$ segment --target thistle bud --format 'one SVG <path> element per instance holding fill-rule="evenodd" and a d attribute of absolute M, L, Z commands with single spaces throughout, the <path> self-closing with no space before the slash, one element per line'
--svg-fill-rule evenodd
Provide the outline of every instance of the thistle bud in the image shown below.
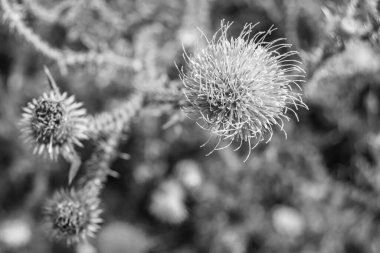
<path fill-rule="evenodd" d="M 62 190 L 55 193 L 51 199 L 47 201 L 45 208 L 45 222 L 47 229 L 47 231 L 52 238 L 59 241 L 63 241 L 69 244 L 77 243 L 85 241 L 90 237 L 93 237 L 99 228 L 99 225 L 102 221 L 100 215 L 102 211 L 99 207 L 99 198 L 92 196 L 88 196 L 84 191 L 69 190 L 71 191 Z"/>
<path fill-rule="evenodd" d="M 298 53 L 292 50 L 282 54 L 279 50 L 292 46 L 283 42 L 286 39 L 278 39 L 266 43 L 265 38 L 275 29 L 270 29 L 266 32 L 260 32 L 250 37 L 255 25 L 246 24 L 239 37 L 228 39 L 227 32 L 232 23 L 225 24 L 222 20 L 221 27 L 203 49 L 193 55 L 183 54 L 188 66 L 188 71 L 180 70 L 180 76 L 184 85 L 184 92 L 189 103 L 184 109 L 191 116 L 195 117 L 202 128 L 212 131 L 218 138 L 218 143 L 213 150 L 220 149 L 220 143 L 225 140 L 229 141 L 228 147 L 234 140 L 241 141 L 238 149 L 242 146 L 242 142 L 248 142 L 250 150 L 263 140 L 270 141 L 273 133 L 272 126 L 279 126 L 281 130 L 285 132 L 283 119 L 290 119 L 286 115 L 289 110 L 298 116 L 293 108 L 306 107 L 301 98 L 300 94 L 291 90 L 293 85 L 299 87 L 297 82 L 303 80 L 302 71 L 298 61 L 290 58 Z"/>
<path fill-rule="evenodd" d="M 48 154 L 51 159 L 55 159 L 59 154 L 68 155 L 73 153 L 75 145 L 81 146 L 81 140 L 86 139 L 87 124 L 86 113 L 85 109 L 81 108 L 82 104 L 75 101 L 73 96 L 68 97 L 67 93 L 60 93 L 57 89 L 43 94 L 42 96 L 29 102 L 27 106 L 23 108 L 24 113 L 22 115 L 21 125 L 22 135 L 26 141 L 34 147 L 33 152 L 39 154 Z"/>

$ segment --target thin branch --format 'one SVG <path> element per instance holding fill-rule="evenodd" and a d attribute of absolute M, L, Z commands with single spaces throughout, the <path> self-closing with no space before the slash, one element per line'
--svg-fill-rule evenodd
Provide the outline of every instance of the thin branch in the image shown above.
<path fill-rule="evenodd" d="M 89 118 L 90 123 L 89 124 L 90 128 L 89 130 L 89 134 L 92 139 L 95 139 L 102 135 L 111 133 L 112 132 L 117 132 L 123 130 L 127 126 L 128 126 L 132 118 L 139 112 L 143 105 L 143 100 L 144 98 L 142 92 L 134 92 L 133 94 L 118 106 L 112 110 L 108 112 L 104 112 L 96 115 Z"/>
<path fill-rule="evenodd" d="M 88 63 L 101 64 L 105 63 L 131 69 L 138 71 L 141 67 L 141 63 L 137 60 L 132 60 L 118 55 L 112 52 L 101 53 L 93 52 L 78 53 L 70 50 L 60 50 L 51 46 L 50 44 L 45 41 L 30 28 L 25 25 L 20 14 L 13 10 L 8 0 L 0 0 L 1 7 L 4 12 L 4 19 L 8 21 L 10 26 L 27 42 L 31 45 L 38 51 L 48 58 L 49 58 L 56 62 L 63 72 L 67 72 L 67 67 L 72 66 L 88 64 Z"/>
<path fill-rule="evenodd" d="M 43 40 L 28 27 L 23 23 L 22 19 L 20 14 L 13 10 L 8 0 L 1 0 L 1 6 L 4 12 L 3 16 L 5 20 L 9 22 L 9 26 L 12 28 L 30 44 L 38 51 L 42 53 L 47 57 L 52 59 L 58 62 L 63 56 L 61 52 L 53 47 Z"/>
<path fill-rule="evenodd" d="M 26 6 L 32 15 L 45 22 L 50 24 L 54 23 L 58 23 L 61 16 L 64 11 L 68 9 L 74 5 L 76 1 L 72 1 L 68 0 L 62 1 L 55 6 L 54 7 L 54 8 L 49 9 L 41 5 L 35 0 L 26 0 L 25 2 Z"/>

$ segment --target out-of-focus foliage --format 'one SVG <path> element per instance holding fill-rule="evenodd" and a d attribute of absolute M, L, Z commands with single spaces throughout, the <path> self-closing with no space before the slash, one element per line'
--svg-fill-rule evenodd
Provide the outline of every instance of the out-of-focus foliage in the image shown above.
<path fill-rule="evenodd" d="M 380 29 L 379 2 L 374 0 L 81 0 L 12 1 L 12 8 L 25 25 L 38 34 L 53 49 L 48 56 L 18 33 L 13 18 L 0 12 L 4 20 L 0 28 L 0 252 L 90 252 L 109 253 L 118 252 L 137 253 L 152 252 L 195 253 L 207 252 L 216 253 L 343 253 L 380 252 L 380 137 L 379 132 L 380 106 L 380 52 L 379 41 Z M 268 39 L 285 38 L 299 51 L 307 76 L 303 88 L 309 111 L 299 110 L 300 122 L 286 122 L 287 140 L 278 130 L 269 144 L 260 144 L 252 153 L 247 162 L 243 163 L 248 147 L 244 146 L 237 152 L 232 151 L 238 144 L 205 157 L 209 150 L 200 148 L 209 135 L 183 116 L 177 105 L 159 103 L 167 100 L 168 90 L 177 95 L 180 81 L 175 64 L 186 67 L 182 59 L 182 44 L 190 54 L 201 42 L 197 26 L 207 35 L 213 34 L 223 18 L 233 23 L 229 34 L 238 36 L 245 22 L 259 23 L 258 30 L 266 30 L 273 24 L 278 28 Z M 76 100 L 83 101 L 88 113 L 97 113 L 117 107 L 131 92 L 131 86 L 151 93 L 154 104 L 142 110 L 122 136 L 116 159 L 110 165 L 119 177 L 110 177 L 101 195 L 104 224 L 97 237 L 86 244 L 68 247 L 49 240 L 43 227 L 42 207 L 53 191 L 67 184 L 68 165 L 63 159 L 56 163 L 34 156 L 20 138 L 20 131 L 17 125 L 23 105 L 46 90 L 47 85 L 42 66 L 47 64 L 60 86 L 61 90 L 76 95 Z M 90 154 L 98 147 L 86 146 L 80 153 L 90 165 L 97 164 Z M 130 160 L 122 159 L 128 153 Z"/>

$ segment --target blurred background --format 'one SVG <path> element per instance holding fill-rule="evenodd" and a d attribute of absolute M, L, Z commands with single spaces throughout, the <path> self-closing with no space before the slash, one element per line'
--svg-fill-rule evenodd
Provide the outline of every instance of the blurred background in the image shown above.
<path fill-rule="evenodd" d="M 54 48 L 79 52 L 109 52 L 141 62 L 144 69 L 137 71 L 109 62 L 77 64 L 64 68 L 38 50 L 21 36 L 3 10 L 6 0 L 2 0 L 0 35 L 0 252 L 156 253 L 351 253 L 380 252 L 380 137 L 379 133 L 380 105 L 380 25 L 379 4 L 377 0 L 169 0 L 13 0 L 10 6 L 34 32 Z M 209 38 L 219 28 L 221 19 L 234 22 L 229 35 L 237 36 L 246 22 L 258 23 L 256 31 L 268 29 L 272 25 L 278 28 L 268 39 L 286 38 L 300 54 L 306 74 L 305 82 L 301 84 L 308 109 L 298 110 L 299 121 L 286 122 L 287 139 L 277 128 L 271 142 L 255 148 L 247 162 L 243 163 L 248 150 L 244 147 L 236 152 L 232 151 L 238 144 L 205 156 L 213 147 L 212 143 L 200 149 L 210 136 L 191 120 L 185 119 L 178 107 L 171 104 L 155 104 L 145 107 L 133 121 L 126 138 L 120 142 L 119 152 L 131 155 L 129 160 L 119 158 L 112 162 L 112 169 L 118 173 L 118 177 L 110 177 L 101 195 L 104 221 L 96 237 L 87 244 L 68 246 L 50 241 L 42 227 L 42 207 L 47 198 L 56 190 L 67 185 L 68 164 L 63 160 L 51 162 L 34 155 L 21 139 L 17 124 L 21 115 L 21 108 L 48 89 L 42 65 L 48 66 L 61 89 L 75 95 L 92 115 L 114 107 L 128 94 L 132 85 L 148 90 L 177 88 L 181 85 L 175 63 L 179 66 L 185 65 L 182 55 L 184 47 L 190 54 L 203 42 L 198 27 Z M 84 157 L 89 152 L 86 148 L 81 151 Z M 168 121 L 175 123 L 163 128 Z"/>

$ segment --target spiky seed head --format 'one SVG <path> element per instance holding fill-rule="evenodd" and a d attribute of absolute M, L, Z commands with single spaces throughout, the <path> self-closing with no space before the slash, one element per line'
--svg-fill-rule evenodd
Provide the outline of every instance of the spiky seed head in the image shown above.
<path fill-rule="evenodd" d="M 33 146 L 33 152 L 39 154 L 48 154 L 52 160 L 60 154 L 69 155 L 75 152 L 75 145 L 81 146 L 81 140 L 87 139 L 87 124 L 86 111 L 82 108 L 82 103 L 75 102 L 74 96 L 68 97 L 67 93 L 62 93 L 57 90 L 53 90 L 44 93 L 38 99 L 34 99 L 23 108 L 22 118 L 20 123 L 22 134 L 25 140 Z"/>
<path fill-rule="evenodd" d="M 207 46 L 191 55 L 183 53 L 188 66 L 188 71 L 180 70 L 180 76 L 184 85 L 184 92 L 189 103 L 184 109 L 191 116 L 195 117 L 202 128 L 212 131 L 218 138 L 218 143 L 213 150 L 220 149 L 220 143 L 224 140 L 229 142 L 228 146 L 235 140 L 240 141 L 239 149 L 243 142 L 248 142 L 250 149 L 254 147 L 261 141 L 265 140 L 270 141 L 273 133 L 272 127 L 276 125 L 285 133 L 283 119 L 290 119 L 286 114 L 290 110 L 297 116 L 293 108 L 306 107 L 299 93 L 292 91 L 293 84 L 299 88 L 298 82 L 303 80 L 303 69 L 299 66 L 300 62 L 291 58 L 298 52 L 294 51 L 280 52 L 281 49 L 288 48 L 292 45 L 284 43 L 284 39 L 279 39 L 269 42 L 265 41 L 266 37 L 276 29 L 272 28 L 265 32 L 259 32 L 251 36 L 255 24 L 246 24 L 241 33 L 237 38 L 228 39 L 227 31 L 231 24 L 221 21 L 221 27 L 215 34 L 211 40 L 207 40 Z"/>
<path fill-rule="evenodd" d="M 100 215 L 102 211 L 99 207 L 100 200 L 95 196 L 89 196 L 83 191 L 78 191 L 71 189 L 73 190 L 61 190 L 55 193 L 52 198 L 48 200 L 45 206 L 45 223 L 47 232 L 53 239 L 71 244 L 86 241 L 89 237 L 93 237 L 98 230 L 102 221 Z"/>

